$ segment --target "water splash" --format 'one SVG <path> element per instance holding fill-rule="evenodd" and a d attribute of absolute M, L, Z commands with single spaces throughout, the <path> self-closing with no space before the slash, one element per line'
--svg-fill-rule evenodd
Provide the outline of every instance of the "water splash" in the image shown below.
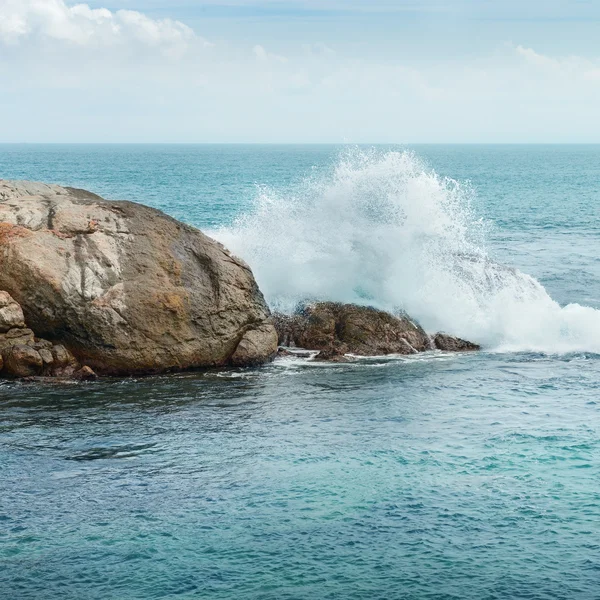
<path fill-rule="evenodd" d="M 240 218 L 233 227 L 216 232 L 216 237 L 250 264 L 271 307 L 290 312 L 299 302 L 317 299 L 368 304 L 391 311 L 404 310 L 430 331 L 442 330 L 480 343 L 489 348 L 510 351 L 526 350 L 548 352 L 600 351 L 600 311 L 574 304 L 561 308 L 534 277 L 498 264 L 489 257 L 485 247 L 486 223 L 475 216 L 471 206 L 473 191 L 470 185 L 437 175 L 413 153 L 352 150 L 343 153 L 327 175 L 308 177 L 290 192 L 261 187 L 254 211 Z"/>

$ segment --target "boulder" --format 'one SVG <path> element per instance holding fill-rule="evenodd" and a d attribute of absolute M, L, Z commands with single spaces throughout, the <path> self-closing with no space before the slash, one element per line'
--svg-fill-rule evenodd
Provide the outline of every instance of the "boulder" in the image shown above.
<path fill-rule="evenodd" d="M 73 379 L 81 381 L 91 381 L 97 379 L 97 375 L 91 368 L 87 366 L 83 366 L 82 368 L 78 370 L 73 373 L 72 378 Z"/>
<path fill-rule="evenodd" d="M 23 312 L 19 304 L 5 291 L 0 291 L 0 333 L 5 333 L 14 328 L 21 328 L 25 327 L 25 322 Z"/>
<path fill-rule="evenodd" d="M 431 340 L 422 328 L 405 316 L 397 316 L 369 307 L 329 302 L 320 302 L 302 307 L 294 316 L 275 315 L 274 322 L 278 332 L 280 343 L 290 346 L 294 345 L 313 350 L 328 350 L 343 345 L 344 352 L 365 356 L 372 356 L 390 354 L 410 354 L 431 349 Z"/>
<path fill-rule="evenodd" d="M 149 207 L 129 202 L 108 201 L 87 191 L 29 182 L 0 181 L 0 289 L 5 290 L 21 305 L 27 323 L 37 335 L 69 350 L 81 364 L 86 364 L 99 374 L 140 374 L 212 366 L 258 364 L 268 360 L 277 352 L 277 339 L 268 308 L 248 266 L 201 232 Z M 14 328 L 16 313 L 10 309 L 11 319 L 8 333 Z"/>
<path fill-rule="evenodd" d="M 440 350 L 452 352 L 463 352 L 476 351 L 480 350 L 480 346 L 462 339 L 442 333 L 439 333 L 434 336 L 433 341 L 435 348 Z"/>
<path fill-rule="evenodd" d="M 7 348 L 2 352 L 2 356 L 4 364 L 3 369 L 3 376 L 11 378 L 23 378 L 42 374 L 44 364 L 39 352 L 30 346 L 24 345 L 15 345 Z"/>

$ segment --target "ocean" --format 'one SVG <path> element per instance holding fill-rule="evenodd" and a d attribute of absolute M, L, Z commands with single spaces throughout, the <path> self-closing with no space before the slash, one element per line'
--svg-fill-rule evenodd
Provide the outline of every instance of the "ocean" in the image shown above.
<path fill-rule="evenodd" d="M 339 300 L 407 312 L 430 331 L 447 331 L 483 345 L 482 353 L 462 355 L 434 352 L 408 357 L 375 357 L 348 364 L 325 364 L 284 357 L 265 367 L 44 386 L 0 382 L 0 597 L 10 599 L 361 599 L 600 599 L 600 168 L 600 145 L 438 145 L 373 147 L 245 145 L 0 145 L 0 178 L 29 179 L 85 188 L 108 198 L 141 201 L 204 230 L 249 262 L 270 306 L 287 312 L 306 299 Z"/>

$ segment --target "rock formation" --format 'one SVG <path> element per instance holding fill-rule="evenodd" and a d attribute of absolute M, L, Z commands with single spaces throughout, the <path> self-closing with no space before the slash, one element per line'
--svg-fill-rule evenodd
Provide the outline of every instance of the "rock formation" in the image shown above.
<path fill-rule="evenodd" d="M 151 208 L 130 202 L 107 201 L 87 191 L 37 183 L 0 181 L 0 288 L 9 294 L 0 296 L 0 336 L 23 336 L 24 342 L 10 346 L 32 346 L 33 333 L 23 328 L 25 320 L 35 334 L 67 349 L 81 362 L 101 374 L 142 374 L 211 366 L 260 364 L 270 359 L 277 351 L 277 336 L 269 318 L 269 310 L 248 266 L 201 232 Z M 40 364 L 31 352 L 22 349 L 3 354 L 4 372 L 14 364 L 27 365 L 27 372 L 40 372 Z"/>
<path fill-rule="evenodd" d="M 369 307 L 329 302 L 319 302 L 302 307 L 293 315 L 276 314 L 273 318 L 278 334 L 278 340 L 281 345 L 302 347 L 309 350 L 321 350 L 316 359 L 343 363 L 345 354 L 354 354 L 364 356 L 395 354 L 407 355 L 437 349 L 457 352 L 478 350 L 479 346 L 445 334 L 440 334 L 430 337 L 421 327 L 406 316 L 397 316 Z"/>
<path fill-rule="evenodd" d="M 95 373 L 88 367 L 83 367 L 67 349 L 60 344 L 56 345 L 46 340 L 36 338 L 32 330 L 26 327 L 23 313 L 21 308 L 8 293 L 0 290 L 0 377 L 17 379 L 22 378 L 45 376 L 80 379 L 91 379 L 96 377 Z"/>
<path fill-rule="evenodd" d="M 476 344 L 466 341 L 456 337 L 441 333 L 439 333 L 434 336 L 433 341 L 435 348 L 440 350 L 452 352 L 464 352 L 480 350 L 480 346 Z"/>

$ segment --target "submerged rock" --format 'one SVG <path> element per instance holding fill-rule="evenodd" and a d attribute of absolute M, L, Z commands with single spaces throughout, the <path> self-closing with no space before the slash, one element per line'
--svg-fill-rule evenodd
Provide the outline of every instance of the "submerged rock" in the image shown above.
<path fill-rule="evenodd" d="M 37 335 L 60 345 L 74 354 L 78 361 L 103 374 L 140 374 L 211 366 L 259 364 L 270 359 L 277 352 L 277 336 L 269 318 L 269 310 L 248 266 L 233 256 L 221 245 L 194 228 L 181 223 L 154 209 L 136 203 L 108 201 L 86 191 L 37 183 L 0 181 L 0 290 L 7 291 L 21 307 L 28 324 Z M 1 295 L 0 300 L 0 330 L 10 334 L 20 322 L 17 309 Z M 65 361 L 58 351 L 52 353 L 55 361 L 63 365 Z"/>

